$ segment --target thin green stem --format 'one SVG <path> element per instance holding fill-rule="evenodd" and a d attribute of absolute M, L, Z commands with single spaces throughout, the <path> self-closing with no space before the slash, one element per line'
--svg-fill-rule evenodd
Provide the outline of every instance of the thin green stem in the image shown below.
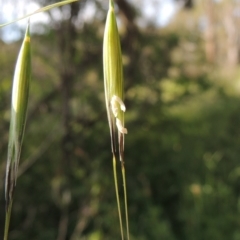
<path fill-rule="evenodd" d="M 5 224 L 4 235 L 4 240 L 8 240 L 9 227 L 10 223 L 11 213 L 13 200 L 12 202 L 12 199 L 8 206 L 6 212 Z"/>
<path fill-rule="evenodd" d="M 116 167 L 116 159 L 114 153 L 113 155 L 113 167 L 114 179 L 115 187 L 116 195 L 118 210 L 119 220 L 120 224 L 121 236 L 122 240 L 124 240 L 123 229 L 122 221 L 121 210 L 119 197 L 118 188 L 117 174 Z"/>
<path fill-rule="evenodd" d="M 129 228 L 128 213 L 127 195 L 126 179 L 125 170 L 124 164 L 122 161 L 122 167 L 121 165 L 122 172 L 123 184 L 124 192 L 124 196 L 125 212 L 126 221 L 127 235 L 127 240 L 130 240 L 129 233 Z"/>

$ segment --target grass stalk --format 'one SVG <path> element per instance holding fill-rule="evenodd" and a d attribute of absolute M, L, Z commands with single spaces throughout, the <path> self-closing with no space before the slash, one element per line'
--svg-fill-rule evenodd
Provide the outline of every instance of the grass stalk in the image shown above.
<path fill-rule="evenodd" d="M 12 199 L 8 206 L 6 210 L 5 224 L 4 233 L 4 240 L 8 240 L 9 227 L 10 223 L 11 213 L 13 200 Z"/>
<path fill-rule="evenodd" d="M 122 162 L 121 166 L 122 174 L 123 181 L 124 195 L 124 204 L 125 210 L 126 226 L 127 236 L 127 240 L 130 240 L 129 232 L 129 228 L 128 213 L 127 195 L 126 179 L 125 170 L 124 163 L 122 160 L 121 164 Z"/>
<path fill-rule="evenodd" d="M 119 197 L 117 176 L 116 163 L 116 158 L 114 154 L 113 155 L 113 165 L 114 181 L 116 194 L 117 204 L 118 210 L 119 220 L 120 226 L 121 236 L 122 240 L 124 240 L 123 229 L 122 218 L 121 209 Z"/>

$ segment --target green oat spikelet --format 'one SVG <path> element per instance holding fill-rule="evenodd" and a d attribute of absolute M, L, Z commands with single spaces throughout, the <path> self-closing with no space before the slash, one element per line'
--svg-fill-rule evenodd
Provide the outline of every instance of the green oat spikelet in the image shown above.
<path fill-rule="evenodd" d="M 112 0 L 110 0 L 105 29 L 104 35 L 103 46 L 103 61 L 104 81 L 105 97 L 107 113 L 110 131 L 111 143 L 112 150 L 113 156 L 113 167 L 115 187 L 117 201 L 120 226 L 122 240 L 124 239 L 122 223 L 121 211 L 118 190 L 116 167 L 116 163 L 117 143 L 118 141 L 118 148 L 119 156 L 121 164 L 123 181 L 125 210 L 127 231 L 127 239 L 129 240 L 128 214 L 127 205 L 126 183 L 124 163 L 124 135 L 127 134 L 127 130 L 124 126 L 124 113 L 126 109 L 123 100 L 123 77 L 122 56 L 119 36 L 115 14 L 114 9 L 114 4 Z"/>
<path fill-rule="evenodd" d="M 9 204 L 12 202 L 13 196 L 13 192 L 16 184 L 18 168 L 20 156 L 24 133 L 26 119 L 28 100 L 29 90 L 31 75 L 31 60 L 30 39 L 30 35 L 29 22 L 28 24 L 25 36 L 19 53 L 15 69 L 12 91 L 11 116 L 10 125 L 8 151 L 6 171 L 5 187 L 5 191 L 6 207 L 8 211 Z"/>
<path fill-rule="evenodd" d="M 118 133 L 120 141 L 122 137 L 122 141 L 121 152 L 123 152 L 124 136 L 127 132 L 127 130 L 124 126 L 124 118 L 125 106 L 123 102 L 123 81 L 122 58 L 121 49 L 119 36 L 114 9 L 113 1 L 111 0 L 109 2 L 109 9 L 107 17 L 105 30 L 104 34 L 103 53 L 104 82 L 105 94 L 106 105 L 111 137 L 112 147 L 112 152 L 116 154 L 116 131 Z"/>

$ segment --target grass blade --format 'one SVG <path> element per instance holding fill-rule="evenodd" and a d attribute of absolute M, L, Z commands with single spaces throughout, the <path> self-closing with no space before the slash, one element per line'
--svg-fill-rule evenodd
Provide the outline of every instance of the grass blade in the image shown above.
<path fill-rule="evenodd" d="M 49 5 L 45 7 L 39 9 L 33 12 L 22 17 L 7 23 L 0 25 L 0 28 L 7 26 L 11 24 L 19 21 L 30 17 L 31 16 L 35 15 L 35 14 L 50 10 L 51 9 L 53 8 L 62 6 L 68 4 L 79 1 L 80 0 L 65 0 L 67 1 L 63 1 Z"/>

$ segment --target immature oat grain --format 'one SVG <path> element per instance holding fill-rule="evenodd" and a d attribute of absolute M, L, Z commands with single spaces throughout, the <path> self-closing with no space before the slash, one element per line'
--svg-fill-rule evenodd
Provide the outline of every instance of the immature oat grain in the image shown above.
<path fill-rule="evenodd" d="M 10 122 L 9 140 L 8 149 L 7 164 L 6 168 L 5 191 L 6 204 L 7 208 L 10 203 L 12 199 L 14 188 L 16 184 L 17 178 L 17 174 L 22 144 L 24 133 L 26 118 L 28 101 L 29 90 L 31 75 L 31 60 L 30 39 L 30 35 L 29 24 L 19 53 L 15 69 L 12 91 L 11 117 Z"/>
<path fill-rule="evenodd" d="M 119 35 L 116 20 L 113 1 L 111 0 L 109 3 L 109 9 L 107 17 L 104 35 L 103 52 L 104 83 L 105 91 L 105 96 L 106 104 L 108 119 L 110 130 L 112 146 L 112 151 L 115 152 L 116 150 L 116 130 L 120 134 L 126 134 L 127 130 L 124 126 L 124 113 L 126 109 L 123 100 L 123 77 L 122 60 L 122 56 Z M 124 136 L 122 136 L 123 140 L 124 140 Z M 123 144 L 123 142 L 118 144 Z"/>

